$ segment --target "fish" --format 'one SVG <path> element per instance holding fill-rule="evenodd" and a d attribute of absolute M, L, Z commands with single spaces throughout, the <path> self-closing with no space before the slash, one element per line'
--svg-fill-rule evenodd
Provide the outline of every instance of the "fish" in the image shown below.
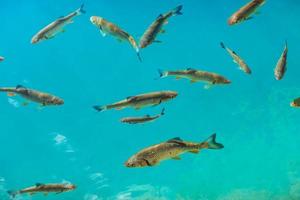
<path fill-rule="evenodd" d="M 56 20 L 40 30 L 40 31 L 33 36 L 31 40 L 31 44 L 36 44 L 44 40 L 46 40 L 54 38 L 57 34 L 65 31 L 64 28 L 67 25 L 73 23 L 73 18 L 87 12 L 83 9 L 84 5 L 83 3 L 80 8 L 75 11 L 64 17 L 61 17 Z"/>
<path fill-rule="evenodd" d="M 255 13 L 258 14 L 259 12 L 257 11 L 263 4 L 264 6 L 265 0 L 253 0 L 247 4 L 234 13 L 228 20 L 228 24 L 230 25 L 234 25 L 251 19 L 254 18 L 251 16 Z"/>
<path fill-rule="evenodd" d="M 192 68 L 188 68 L 184 70 L 166 71 L 158 70 L 161 79 L 162 78 L 170 76 L 175 76 L 177 81 L 178 80 L 182 78 L 190 79 L 191 83 L 199 82 L 203 82 L 208 83 L 203 87 L 206 89 L 207 89 L 214 85 L 226 84 L 230 84 L 232 82 L 226 78 L 225 77 L 215 73 L 198 70 Z"/>
<path fill-rule="evenodd" d="M 93 106 L 94 109 L 98 111 L 103 111 L 111 109 L 121 110 L 127 107 L 132 107 L 138 110 L 139 109 L 149 106 L 155 106 L 167 101 L 168 101 L 176 97 L 177 97 L 178 93 L 174 91 L 161 91 L 157 92 L 154 92 L 142 94 L 134 96 L 130 96 L 125 99 L 115 103 L 103 106 L 98 106 L 100 105 Z"/>
<path fill-rule="evenodd" d="M 181 160 L 180 155 L 188 152 L 197 154 L 203 149 L 220 149 L 224 148 L 223 144 L 217 143 L 216 140 L 216 134 L 213 134 L 206 140 L 202 142 L 198 143 L 184 141 L 178 137 L 174 138 L 162 143 L 151 146 L 142 150 L 135 154 L 131 157 L 125 162 L 125 166 L 129 168 L 134 168 L 149 167 L 156 166 L 162 161 L 170 159 Z"/>
<path fill-rule="evenodd" d="M 64 104 L 64 100 L 51 94 L 46 93 L 31 89 L 25 87 L 21 85 L 19 85 L 15 87 L 0 87 L 0 92 L 7 92 L 8 94 L 8 96 L 14 96 L 17 94 L 28 100 L 41 104 L 42 106 L 55 105 L 62 105 Z"/>
<path fill-rule="evenodd" d="M 0 56 L 0 62 L 4 60 L 4 57 Z"/>
<path fill-rule="evenodd" d="M 119 27 L 115 24 L 101 17 L 95 16 L 91 16 L 90 19 L 91 23 L 93 24 L 100 29 L 100 32 L 104 38 L 106 35 L 110 35 L 117 38 L 118 41 L 123 42 L 121 41 L 126 41 L 130 43 L 130 44 L 135 50 L 139 60 L 142 61 L 139 50 L 139 48 L 134 38 L 128 33 Z"/>
<path fill-rule="evenodd" d="M 165 114 L 164 111 L 166 110 L 163 108 L 160 114 L 155 115 L 153 116 L 147 115 L 140 117 L 130 117 L 122 118 L 120 121 L 123 123 L 133 124 L 137 124 L 149 122 L 153 121 L 159 118 Z"/>
<path fill-rule="evenodd" d="M 239 68 L 247 74 L 251 74 L 251 70 L 247 64 L 245 62 L 236 52 L 225 46 L 226 45 L 222 42 L 220 43 L 222 48 L 226 50 L 233 59 L 233 60 L 239 67 Z"/>
<path fill-rule="evenodd" d="M 292 107 L 299 108 L 300 106 L 300 97 L 296 99 L 291 102 L 290 106 Z"/>
<path fill-rule="evenodd" d="M 8 191 L 8 194 L 13 198 L 14 198 L 18 195 L 25 194 L 33 195 L 37 193 L 44 193 L 44 195 L 48 195 L 48 193 L 54 193 L 59 194 L 65 192 L 71 191 L 76 189 L 76 186 L 72 184 L 61 184 L 53 183 L 49 184 L 37 183 L 36 185 L 23 189 L 16 191 Z"/>
<path fill-rule="evenodd" d="M 161 41 L 156 40 L 157 35 L 160 33 L 164 33 L 163 26 L 168 23 L 168 19 L 173 16 L 182 15 L 182 13 L 181 11 L 183 7 L 181 4 L 174 9 L 164 14 L 160 14 L 154 22 L 149 26 L 140 39 L 139 43 L 139 47 L 141 48 L 145 48 L 154 42 L 158 42 L 159 43 Z"/>
<path fill-rule="evenodd" d="M 274 72 L 276 80 L 281 80 L 284 76 L 287 70 L 287 62 L 288 48 L 287 41 L 286 41 L 284 49 L 279 59 L 275 68 L 275 71 Z"/>

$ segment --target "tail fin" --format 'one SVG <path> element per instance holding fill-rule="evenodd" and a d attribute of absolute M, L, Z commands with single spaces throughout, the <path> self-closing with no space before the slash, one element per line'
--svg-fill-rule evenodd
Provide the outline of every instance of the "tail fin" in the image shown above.
<path fill-rule="evenodd" d="M 80 8 L 77 10 L 77 14 L 85 14 L 86 12 L 84 9 L 84 4 L 82 4 Z"/>
<path fill-rule="evenodd" d="M 18 195 L 19 192 L 17 191 L 7 191 L 8 194 L 13 198 L 17 197 L 15 196 Z"/>
<path fill-rule="evenodd" d="M 182 15 L 183 13 L 181 11 L 183 7 L 183 5 L 180 5 L 176 7 L 172 12 L 172 13 L 174 16 L 178 15 Z"/>
<path fill-rule="evenodd" d="M 163 78 L 167 76 L 167 73 L 160 69 L 159 70 L 158 68 L 159 78 Z"/>
<path fill-rule="evenodd" d="M 220 42 L 221 47 L 225 49 L 226 49 L 226 47 L 224 43 L 222 42 Z"/>
<path fill-rule="evenodd" d="M 208 143 L 208 149 L 221 149 L 225 147 L 220 143 L 217 143 L 216 140 L 216 134 L 211 135 L 205 142 Z"/>
<path fill-rule="evenodd" d="M 161 115 L 161 116 L 165 114 L 165 108 L 163 108 L 160 115 Z"/>
<path fill-rule="evenodd" d="M 92 107 L 99 112 L 101 112 L 107 109 L 106 108 L 105 106 L 96 106 L 98 105 Z"/>
<path fill-rule="evenodd" d="M 142 57 L 141 59 L 139 48 L 136 48 L 136 51 L 139 61 L 142 62 Z"/>

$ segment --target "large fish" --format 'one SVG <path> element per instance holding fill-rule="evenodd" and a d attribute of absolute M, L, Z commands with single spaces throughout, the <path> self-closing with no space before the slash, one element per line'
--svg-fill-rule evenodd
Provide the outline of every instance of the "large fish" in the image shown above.
<path fill-rule="evenodd" d="M 8 191 L 9 194 L 14 198 L 18 195 L 23 194 L 27 194 L 32 195 L 38 193 L 44 193 L 44 195 L 48 195 L 48 193 L 55 193 L 57 194 L 74 190 L 75 188 L 76 190 L 76 186 L 72 184 L 46 184 L 38 183 L 34 186 L 30 187 L 16 191 Z"/>
<path fill-rule="evenodd" d="M 163 27 L 164 25 L 168 23 L 168 19 L 173 16 L 180 15 L 182 15 L 181 11 L 183 7 L 181 4 L 180 6 L 178 6 L 174 9 L 173 10 L 168 12 L 165 14 L 160 14 L 157 18 L 148 28 L 144 33 L 140 40 L 139 44 L 140 48 L 144 48 L 153 43 L 154 42 L 161 42 L 156 40 L 157 35 L 164 32 Z"/>
<path fill-rule="evenodd" d="M 257 9 L 262 6 L 265 2 L 265 0 L 253 0 L 241 8 L 236 12 L 229 18 L 228 23 L 230 25 L 232 25 L 243 22 L 244 21 L 249 20 L 253 18 L 252 16 L 254 13 L 258 13 Z"/>
<path fill-rule="evenodd" d="M 163 109 L 160 114 L 158 114 L 153 116 L 147 115 L 140 117 L 126 117 L 121 119 L 120 121 L 124 123 L 133 124 L 137 124 L 149 122 L 153 121 L 159 118 L 163 115 L 164 115 L 164 113 L 165 109 Z"/>
<path fill-rule="evenodd" d="M 222 48 L 226 50 L 233 59 L 234 62 L 238 65 L 241 70 L 248 74 L 251 74 L 251 69 L 249 67 L 244 61 L 236 52 L 225 46 L 226 45 L 222 42 L 220 43 Z"/>
<path fill-rule="evenodd" d="M 292 106 L 290 107 L 295 107 L 299 108 L 300 106 L 300 97 L 292 101 L 290 105 Z"/>
<path fill-rule="evenodd" d="M 170 100 L 174 98 L 178 95 L 178 93 L 173 91 L 162 91 L 158 92 L 154 92 L 133 96 L 128 97 L 125 99 L 116 103 L 104 106 L 94 106 L 94 108 L 98 111 L 102 111 L 112 109 L 120 110 L 127 107 L 132 107 L 136 109 L 138 109 L 149 106 L 153 106 L 161 104 L 163 102 Z"/>
<path fill-rule="evenodd" d="M 0 56 L 0 62 L 4 60 L 4 57 Z"/>
<path fill-rule="evenodd" d="M 177 80 L 183 78 L 189 79 L 192 82 L 190 83 L 201 82 L 209 83 L 204 86 L 207 89 L 213 85 L 224 84 L 229 84 L 232 82 L 226 78 L 225 77 L 218 74 L 204 71 L 194 69 L 190 68 L 188 68 L 184 70 L 169 71 L 165 71 L 159 70 L 160 77 L 162 78 L 170 76 L 175 76 Z"/>
<path fill-rule="evenodd" d="M 139 49 L 137 44 L 133 37 L 125 31 L 113 23 L 112 23 L 101 17 L 95 16 L 90 17 L 90 19 L 91 23 L 93 24 L 99 28 L 102 35 L 104 37 L 108 34 L 113 36 L 117 38 L 119 42 L 125 41 L 129 42 L 131 45 L 135 50 L 140 61 L 141 61 L 141 58 L 139 53 Z"/>
<path fill-rule="evenodd" d="M 61 32 L 65 32 L 63 28 L 67 25 L 71 23 L 73 23 L 73 18 L 85 12 L 83 9 L 83 6 L 85 5 L 81 5 L 81 7 L 75 11 L 64 17 L 59 18 L 42 29 L 36 34 L 32 37 L 31 42 L 33 44 L 35 44 L 41 41 L 53 38 L 59 33 Z"/>
<path fill-rule="evenodd" d="M 194 153 L 199 153 L 200 150 L 205 149 L 222 149 L 224 146 L 221 144 L 216 142 L 216 134 L 214 134 L 203 142 L 197 143 L 184 141 L 179 138 L 174 138 L 167 141 L 147 148 L 142 150 L 131 157 L 125 162 L 125 166 L 130 168 L 137 167 L 141 167 L 154 166 L 158 165 L 161 161 L 165 160 L 170 159 L 180 160 L 180 155 L 187 152 Z"/>
<path fill-rule="evenodd" d="M 274 70 L 276 80 L 281 80 L 284 76 L 287 69 L 287 59 L 288 49 L 287 42 L 286 42 L 284 50 L 281 55 L 279 59 L 275 68 L 275 72 Z"/>
<path fill-rule="evenodd" d="M 17 94 L 20 95 L 26 99 L 27 99 L 34 102 L 39 103 L 43 106 L 54 105 L 60 105 L 64 104 L 64 101 L 60 98 L 50 94 L 27 88 L 21 85 L 16 86 L 18 87 L 2 87 L 0 88 L 0 92 L 7 92 L 8 94 L 8 96 L 13 96 Z"/>

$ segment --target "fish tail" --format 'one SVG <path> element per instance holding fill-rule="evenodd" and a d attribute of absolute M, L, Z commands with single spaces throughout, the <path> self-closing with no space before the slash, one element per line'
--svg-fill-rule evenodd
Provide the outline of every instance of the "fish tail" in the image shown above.
<path fill-rule="evenodd" d="M 13 198 L 17 197 L 15 196 L 19 194 L 19 192 L 18 191 L 14 191 L 10 190 L 6 192 Z"/>
<path fill-rule="evenodd" d="M 165 108 L 163 108 L 160 115 L 161 115 L 161 116 L 165 114 Z"/>
<path fill-rule="evenodd" d="M 222 42 L 220 42 L 221 47 L 225 49 L 226 49 L 226 47 L 224 43 Z"/>
<path fill-rule="evenodd" d="M 159 77 L 159 78 L 163 78 L 167 76 L 167 72 L 162 71 L 164 70 L 158 69 Z"/>
<path fill-rule="evenodd" d="M 208 147 L 206 148 L 211 149 L 220 149 L 224 148 L 223 144 L 219 143 L 216 142 L 216 135 L 215 133 L 209 137 L 205 142 L 206 144 L 207 142 Z"/>
<path fill-rule="evenodd" d="M 141 63 L 142 61 L 142 60 L 138 46 L 136 49 L 136 53 L 138 58 Z"/>
<path fill-rule="evenodd" d="M 92 107 L 99 112 L 105 111 L 107 108 L 106 106 L 99 106 L 97 105 Z"/>
<path fill-rule="evenodd" d="M 172 12 L 173 16 L 180 15 L 184 14 L 181 12 L 181 11 L 183 7 L 183 5 L 181 5 L 177 6 L 175 9 L 174 8 Z"/>
<path fill-rule="evenodd" d="M 84 9 L 84 4 L 82 4 L 80 8 L 76 11 L 78 15 L 83 14 L 87 13 L 86 12 Z"/>

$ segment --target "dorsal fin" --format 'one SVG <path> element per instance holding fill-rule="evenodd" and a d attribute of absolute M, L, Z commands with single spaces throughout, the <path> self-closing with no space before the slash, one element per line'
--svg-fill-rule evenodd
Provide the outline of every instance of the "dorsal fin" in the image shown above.
<path fill-rule="evenodd" d="M 148 114 L 146 115 L 144 116 L 146 117 L 150 117 L 150 115 Z"/>
<path fill-rule="evenodd" d="M 37 188 L 38 187 L 45 185 L 46 184 L 41 183 L 37 183 L 35 184 Z"/>
<path fill-rule="evenodd" d="M 196 69 L 192 68 L 187 68 L 186 70 L 196 71 Z"/>
<path fill-rule="evenodd" d="M 129 96 L 125 98 L 128 100 L 131 99 L 135 96 Z"/>
<path fill-rule="evenodd" d="M 170 139 L 166 142 L 170 143 L 174 143 L 175 141 L 175 143 L 182 142 L 184 141 L 179 137 L 175 137 L 175 138 Z"/>
<path fill-rule="evenodd" d="M 27 88 L 22 85 L 18 85 L 17 84 L 16 89 L 22 88 L 26 89 L 24 88 Z"/>

